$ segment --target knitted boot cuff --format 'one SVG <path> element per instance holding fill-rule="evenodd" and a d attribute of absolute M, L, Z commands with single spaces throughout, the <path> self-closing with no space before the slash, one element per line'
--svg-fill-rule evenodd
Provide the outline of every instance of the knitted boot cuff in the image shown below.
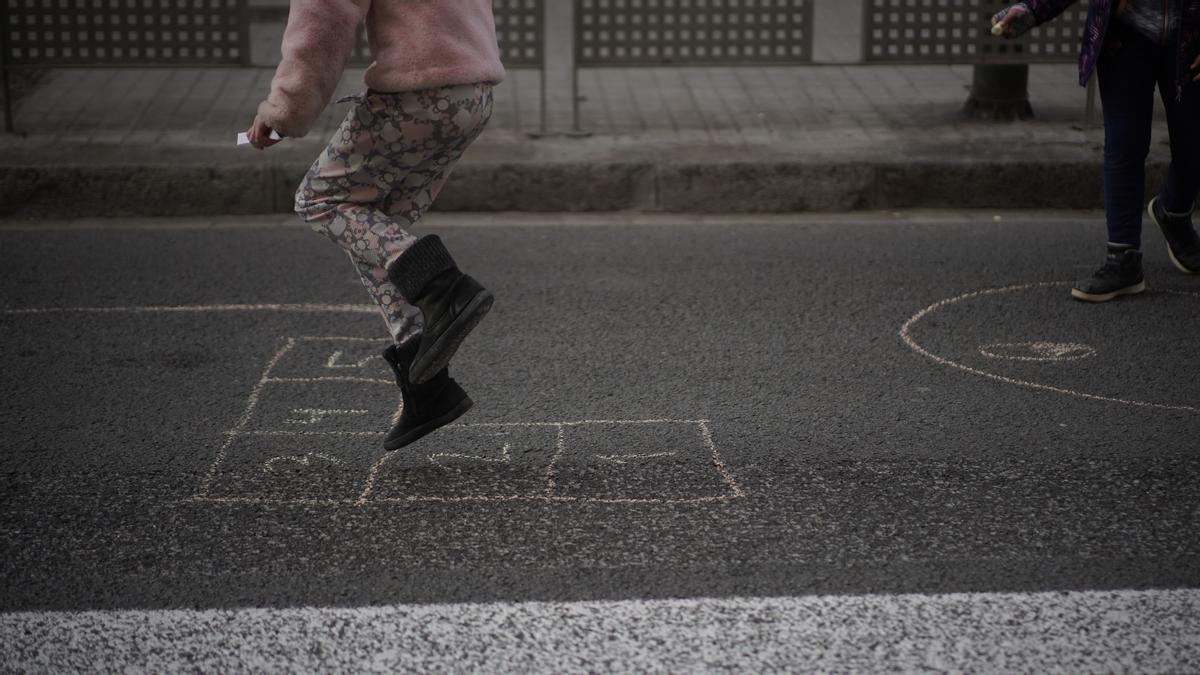
<path fill-rule="evenodd" d="M 402 297 L 409 301 L 419 297 L 422 291 L 430 281 L 445 271 L 456 269 L 456 264 L 437 235 L 427 235 L 419 239 L 388 267 L 388 277 L 401 293 Z"/>

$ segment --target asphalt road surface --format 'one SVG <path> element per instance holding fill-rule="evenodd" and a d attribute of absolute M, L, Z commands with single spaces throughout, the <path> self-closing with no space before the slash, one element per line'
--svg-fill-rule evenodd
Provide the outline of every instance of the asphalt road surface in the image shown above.
<path fill-rule="evenodd" d="M 380 446 L 399 395 L 379 357 L 385 334 L 344 254 L 305 228 L 258 219 L 0 227 L 0 353 L 4 358 L 0 426 L 1 668 L 36 670 L 129 664 L 227 670 L 421 668 L 520 670 L 857 668 L 861 667 L 1200 670 L 1200 279 L 1173 270 L 1156 232 L 1146 232 L 1148 293 L 1097 307 L 1070 301 L 1067 282 L 1090 271 L 1102 258 L 1102 231 L 1095 216 L 946 214 L 903 218 L 820 218 L 602 225 L 457 224 L 447 215 L 434 226 L 465 268 L 495 292 L 498 304 L 451 365 L 477 406 L 455 425 L 395 454 Z"/>

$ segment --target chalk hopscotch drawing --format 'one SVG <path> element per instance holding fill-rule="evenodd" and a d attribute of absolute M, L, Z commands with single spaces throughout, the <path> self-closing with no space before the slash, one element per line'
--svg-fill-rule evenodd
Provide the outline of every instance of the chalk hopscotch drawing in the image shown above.
<path fill-rule="evenodd" d="M 899 335 L 903 343 L 915 352 L 937 363 L 969 374 L 1012 385 L 1100 402 L 1113 403 L 1149 409 L 1200 413 L 1200 406 L 1190 405 L 1168 404 L 1101 395 L 1006 376 L 972 367 L 937 354 L 924 346 L 913 336 L 914 328 L 946 308 L 984 298 L 1016 294 L 1044 289 L 1061 289 L 1073 283 L 1060 281 L 1023 284 L 975 291 L 938 301 L 917 312 L 900 327 Z M 1015 360 L 1048 361 L 1063 361 L 1073 357 L 1077 359 L 1090 358 L 1095 349 L 1085 344 L 1033 342 L 1008 345 L 991 345 L 981 348 L 981 351 L 993 346 L 999 354 L 1001 348 L 1023 348 L 1030 353 L 1013 355 L 1027 357 Z M 1200 298 L 1200 293 L 1160 288 L 1157 292 L 1165 295 L 1195 299 Z"/>
<path fill-rule="evenodd" d="M 335 350 L 326 361 L 325 368 L 330 369 L 360 369 L 381 358 L 381 357 L 373 355 L 355 361 L 343 363 L 344 354 L 344 350 Z"/>
<path fill-rule="evenodd" d="M 315 459 L 334 465 L 342 464 L 342 460 L 324 453 L 316 452 L 301 455 L 287 456 L 278 456 L 271 459 L 264 463 L 263 468 L 264 471 L 270 473 L 275 471 L 275 467 L 282 462 L 286 462 L 305 467 L 312 465 Z"/>
<path fill-rule="evenodd" d="M 1097 354 L 1096 349 L 1089 345 L 1078 343 L 1066 343 L 1041 341 L 1017 343 L 998 343 L 979 347 L 979 351 L 983 356 L 995 359 L 1028 362 L 1054 362 L 1075 361 L 1093 357 Z"/>
<path fill-rule="evenodd" d="M 346 359 L 347 352 L 336 348 L 337 342 L 360 343 L 368 340 L 349 337 L 290 337 L 264 367 L 260 378 L 249 393 L 243 413 L 230 430 L 192 500 L 214 503 L 287 504 L 334 506 L 424 502 L 448 503 L 461 502 L 501 503 L 515 501 L 554 503 L 663 504 L 717 503 L 742 498 L 746 494 L 724 463 L 707 420 L 648 419 L 644 420 L 592 420 L 549 422 L 504 422 L 449 425 L 446 430 L 497 436 L 499 455 L 445 452 L 426 455 L 430 465 L 469 471 L 471 465 L 486 466 L 513 465 L 516 444 L 498 439 L 524 429 L 542 429 L 554 432 L 544 449 L 553 455 L 548 464 L 535 470 L 537 488 L 520 494 L 500 493 L 483 495 L 373 495 L 385 464 L 406 454 L 398 451 L 385 453 L 367 469 L 355 497 L 286 496 L 236 489 L 231 495 L 214 490 L 214 485 L 231 479 L 238 485 L 239 468 L 226 461 L 244 451 L 234 442 L 259 437 L 329 438 L 335 449 L 346 439 L 359 436 L 382 440 L 385 431 L 347 431 L 329 428 L 323 423 L 342 415 L 368 415 L 366 408 L 293 407 L 283 429 L 255 428 L 264 418 L 259 412 L 261 401 L 281 385 L 357 382 L 373 384 L 381 381 L 370 378 L 327 375 L 318 377 L 277 377 L 272 375 L 285 360 L 308 362 L 307 368 L 368 367 L 375 357 L 361 360 Z M 646 428 L 649 433 L 660 433 L 664 427 L 690 431 L 675 432 L 696 451 L 693 460 L 712 467 L 715 492 L 708 487 L 692 495 L 561 495 L 556 481 L 559 465 L 568 449 L 564 442 L 566 429 L 593 429 L 596 434 L 613 425 L 629 428 Z M 348 465 L 349 456 L 340 458 L 332 451 L 316 453 L 288 454 L 273 457 L 261 466 L 267 474 L 278 472 L 285 466 Z M 623 465 L 674 456 L 678 453 L 665 451 L 636 454 L 584 454 L 597 464 Z M 331 344 L 332 351 L 325 351 L 316 357 L 297 346 L 313 343 Z M 364 395 L 376 400 L 378 391 L 363 389 Z"/>
<path fill-rule="evenodd" d="M 708 420 L 649 419 L 645 420 L 589 420 L 554 422 L 504 422 L 452 425 L 446 429 L 477 430 L 492 428 L 513 429 L 542 429 L 554 432 L 554 440 L 544 449 L 553 451 L 553 457 L 543 470 L 540 490 L 523 494 L 472 495 L 466 496 L 408 496 L 392 497 L 376 495 L 375 488 L 383 469 L 390 461 L 404 455 L 403 451 L 389 452 L 372 467 L 356 505 L 391 503 L 436 502 L 448 503 L 529 501 L 533 502 L 619 504 L 629 505 L 650 504 L 693 504 L 726 502 L 742 498 L 746 494 L 727 467 L 714 442 Z M 691 429 L 695 436 L 696 460 L 701 460 L 711 468 L 716 484 L 721 486 L 720 492 L 685 496 L 619 496 L 563 495 L 559 483 L 559 475 L 564 457 L 573 456 L 572 463 L 577 465 L 581 457 L 564 438 L 567 429 L 601 431 L 613 426 L 651 430 L 673 427 L 680 430 Z M 597 454 L 583 455 L 596 463 L 624 463 L 627 459 L 672 456 L 673 452 L 638 455 L 607 455 L 608 461 L 601 460 Z"/>
<path fill-rule="evenodd" d="M 511 443 L 505 443 L 502 448 L 500 458 L 457 453 L 435 453 L 428 456 L 430 462 L 446 468 L 450 468 L 448 464 L 441 460 L 456 459 L 501 464 L 510 462 Z"/>
<path fill-rule="evenodd" d="M 237 440 L 249 437 L 294 436 L 298 438 L 321 436 L 337 437 L 370 436 L 383 437 L 383 433 L 309 430 L 250 429 L 261 399 L 269 388 L 276 385 L 333 382 L 395 386 L 391 378 L 365 377 L 356 375 L 308 377 L 272 376 L 278 364 L 300 344 L 315 342 L 343 342 L 349 344 L 378 343 L 376 339 L 351 336 L 308 336 L 285 338 L 285 343 L 268 362 L 248 395 L 244 410 L 232 428 L 225 432 L 225 439 L 190 500 L 209 503 L 296 504 L 327 506 L 361 505 L 370 493 L 374 474 L 389 455 L 375 464 L 359 499 L 312 497 L 277 499 L 263 495 L 213 495 L 214 488 Z M 610 499 L 555 495 L 555 465 L 553 461 L 545 472 L 547 487 L 543 496 L 516 495 L 483 499 L 487 501 L 598 502 L 602 503 L 641 504 L 694 503 L 718 502 L 742 498 L 746 494 L 726 467 L 713 440 L 708 420 L 585 420 L 581 421 L 501 423 L 497 426 L 551 427 L 559 430 L 555 461 L 563 455 L 562 432 L 564 428 L 592 424 L 678 424 L 695 425 L 703 439 L 702 445 L 710 454 L 709 462 L 728 491 L 723 495 L 696 498 L 628 498 Z M 33 316 L 55 314 L 143 314 L 155 315 L 243 313 L 352 314 L 365 316 L 377 314 L 378 309 L 370 305 L 304 304 L 259 304 L 19 308 L 0 308 L 0 316 Z M 376 356 L 349 362 L 343 354 L 333 354 L 321 364 L 330 369 L 367 367 Z M 271 466 L 287 461 L 310 464 L 321 456 L 281 455 Z M 474 501 L 470 498 L 431 498 L 427 501 Z M 622 462 L 631 459 L 613 455 L 599 461 Z"/>
<path fill-rule="evenodd" d="M 294 417 L 286 419 L 284 422 L 288 424 L 303 425 L 315 425 L 325 421 L 329 418 L 334 416 L 355 415 L 367 415 L 369 411 L 363 410 L 322 409 L 315 408 L 300 408 L 296 409 L 292 409 L 291 413 Z"/>
<path fill-rule="evenodd" d="M 623 465 L 635 460 L 643 460 L 674 456 L 678 453 L 673 452 L 660 452 L 656 453 L 631 454 L 617 455 L 596 455 L 596 459 L 620 465 Z"/>

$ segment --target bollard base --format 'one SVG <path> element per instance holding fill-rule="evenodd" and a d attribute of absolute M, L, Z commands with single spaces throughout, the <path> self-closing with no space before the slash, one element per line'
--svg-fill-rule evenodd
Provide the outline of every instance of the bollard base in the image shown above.
<path fill-rule="evenodd" d="M 973 81 L 970 95 L 963 108 L 964 115 L 972 119 L 985 119 L 1003 121 L 1026 120 L 1034 117 L 1034 112 L 1028 97 L 1028 88 L 1029 66 L 1025 64 L 977 64 L 974 68 Z"/>
<path fill-rule="evenodd" d="M 972 97 L 968 99 L 963 108 L 964 115 L 970 119 L 979 120 L 1011 121 L 1031 119 L 1035 117 L 1034 111 L 1029 101 L 1011 102 L 981 101 Z"/>

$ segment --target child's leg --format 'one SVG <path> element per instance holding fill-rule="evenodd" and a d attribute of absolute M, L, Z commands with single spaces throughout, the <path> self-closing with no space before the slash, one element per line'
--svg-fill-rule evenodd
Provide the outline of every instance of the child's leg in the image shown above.
<path fill-rule="evenodd" d="M 1172 49 L 1170 54 L 1163 54 L 1159 86 L 1168 122 L 1171 153 L 1171 163 L 1160 194 L 1150 205 L 1149 212 L 1161 231 L 1167 245 L 1170 259 L 1179 270 L 1189 274 L 1200 274 L 1200 237 L 1193 226 L 1192 217 L 1200 187 L 1200 83 L 1188 82 L 1184 87 L 1182 99 L 1177 97 L 1176 73 L 1178 66 L 1177 56 Z"/>
<path fill-rule="evenodd" d="M 1104 166 L 1105 203 L 1109 242 L 1139 248 L 1141 241 L 1142 217 L 1145 201 L 1145 163 L 1150 147 L 1154 99 L 1158 60 L 1155 45 L 1132 30 L 1121 30 L 1119 22 L 1114 22 L 1098 67 L 1099 85 L 1103 108 L 1105 131 Z"/>
<path fill-rule="evenodd" d="M 481 133 L 490 119 L 493 107 L 492 88 L 486 84 L 472 84 L 390 95 L 389 111 L 396 133 L 420 142 L 425 155 L 420 162 L 410 168 L 404 180 L 395 183 L 383 202 L 382 209 L 391 216 L 403 222 L 416 223 L 431 207 L 460 158 Z"/>
<path fill-rule="evenodd" d="M 352 109 L 320 158 L 312 166 L 296 195 L 296 211 L 318 231 L 324 233 L 348 252 L 370 294 L 379 306 L 393 336 L 400 343 L 421 332 L 421 312 L 406 301 L 387 277 L 387 265 L 417 240 L 404 229 L 415 224 L 431 205 L 454 164 L 481 131 L 491 113 L 491 88 L 486 84 L 398 94 L 367 94 Z"/>
<path fill-rule="evenodd" d="M 417 241 L 379 207 L 392 188 L 391 182 L 402 179 L 406 173 L 403 167 L 394 165 L 389 157 L 381 153 L 383 126 L 365 99 L 356 102 L 322 154 L 311 167 L 296 194 L 295 209 L 316 231 L 324 234 L 347 251 L 369 293 L 379 306 L 391 333 L 399 343 L 420 332 L 420 311 L 405 301 L 387 278 L 386 263 Z"/>
<path fill-rule="evenodd" d="M 322 154 L 310 169 L 296 194 L 295 210 L 317 231 L 323 233 L 348 252 L 355 261 L 382 267 L 409 247 L 416 240 L 380 208 L 383 200 L 391 190 L 394 183 L 405 178 L 408 168 L 400 164 L 386 151 L 385 126 L 368 97 L 356 102 Z"/>
<path fill-rule="evenodd" d="M 396 288 L 387 277 L 387 272 L 385 268 L 356 260 L 352 254 L 350 259 L 355 265 L 362 281 L 368 292 L 379 306 L 390 333 L 398 344 L 403 344 L 420 334 L 422 326 L 422 319 L 420 310 L 403 299 Z"/>
<path fill-rule="evenodd" d="M 1182 214 L 1191 212 L 1200 191 L 1200 83 L 1190 82 L 1185 86 L 1182 100 L 1176 100 L 1176 57 L 1172 48 L 1161 71 L 1159 86 L 1168 121 L 1171 153 L 1171 163 L 1161 194 L 1163 208 L 1169 213 Z"/>
<path fill-rule="evenodd" d="M 412 220 L 419 218 L 432 203 L 457 161 L 486 125 L 492 110 L 491 85 L 475 84 L 396 95 L 387 108 L 398 133 L 415 141 L 424 150 L 424 157 L 387 198 L 387 211 L 398 218 Z M 423 323 L 420 347 L 414 355 L 409 375 L 414 383 L 424 383 L 446 367 L 464 340 L 492 308 L 494 296 L 475 279 L 461 271 L 438 236 L 430 235 L 422 238 L 388 264 L 388 276 L 408 302 L 420 308 Z"/>
<path fill-rule="evenodd" d="M 477 139 L 490 117 L 492 109 L 491 87 L 484 84 L 442 89 L 396 96 L 400 100 L 395 108 L 421 111 L 438 108 L 437 99 L 446 99 L 455 110 L 466 109 L 469 115 L 463 116 L 454 114 L 442 115 L 448 125 L 435 133 L 444 143 L 439 149 L 433 148 L 427 157 L 409 170 L 405 178 L 394 185 L 392 191 L 381 201 L 381 209 L 394 220 L 411 226 L 416 224 L 430 208 L 448 179 L 452 169 L 472 142 Z M 420 310 L 402 299 L 399 291 L 389 279 L 386 268 L 360 263 L 359 271 L 368 290 L 384 310 L 390 330 L 399 344 L 421 333 L 422 319 Z M 420 136 L 422 132 L 416 132 L 400 123 L 395 133 Z M 403 116 L 412 114 L 401 112 Z"/>

